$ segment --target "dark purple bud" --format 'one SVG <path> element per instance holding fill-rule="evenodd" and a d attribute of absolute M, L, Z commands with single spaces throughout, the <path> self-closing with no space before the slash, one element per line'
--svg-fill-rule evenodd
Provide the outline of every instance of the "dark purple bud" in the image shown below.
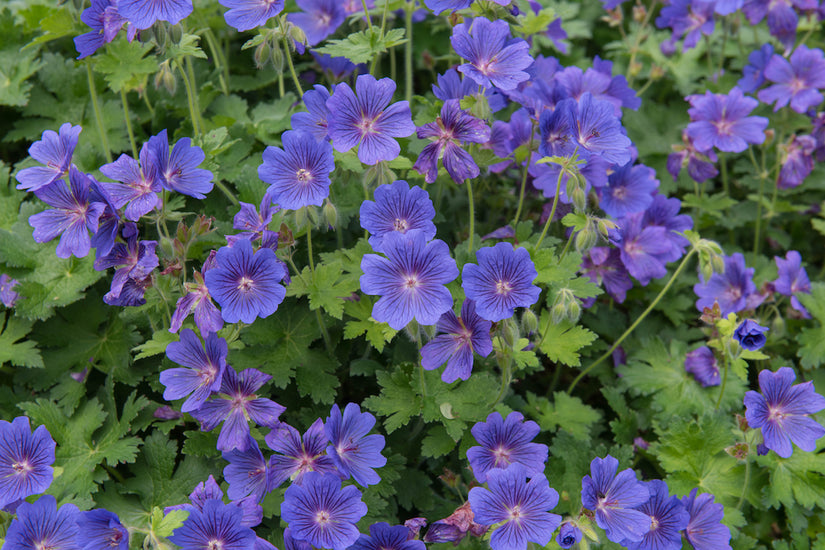
<path fill-rule="evenodd" d="M 419 534 L 420 530 L 428 524 L 426 518 L 421 517 L 417 517 L 405 521 L 404 526 L 409 530 L 408 536 L 408 540 L 418 539 Z"/>
<path fill-rule="evenodd" d="M 167 420 L 171 420 L 178 419 L 183 417 L 182 413 L 171 408 L 170 406 L 166 405 L 159 407 L 154 411 L 153 416 L 160 419 Z"/>

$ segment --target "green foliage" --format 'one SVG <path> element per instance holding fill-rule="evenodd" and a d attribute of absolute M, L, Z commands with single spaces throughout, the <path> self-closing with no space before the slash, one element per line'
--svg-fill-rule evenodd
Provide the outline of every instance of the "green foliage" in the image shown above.
<path fill-rule="evenodd" d="M 590 406 L 585 404 L 577 397 L 571 396 L 564 392 L 554 392 L 552 401 L 545 397 L 537 396 L 531 392 L 527 392 L 527 401 L 533 416 L 543 431 L 552 432 L 561 431 L 569 433 L 576 440 L 588 440 L 591 435 L 591 427 L 602 419 L 602 413 Z"/>
<path fill-rule="evenodd" d="M 797 339 L 800 345 L 796 353 L 803 367 L 810 368 L 821 366 L 825 360 L 825 284 L 817 282 L 811 285 L 811 294 L 799 294 L 797 297 L 815 319 L 818 326 L 802 328 Z"/>
<path fill-rule="evenodd" d="M 757 463 L 769 470 L 769 483 L 764 485 L 763 495 L 766 505 L 777 508 L 781 505 L 791 508 L 797 503 L 808 510 L 814 507 L 825 508 L 825 455 L 813 453 L 807 453 L 795 448 L 791 457 L 784 459 L 772 452 L 765 456 L 757 457 Z"/>
<path fill-rule="evenodd" d="M 28 335 L 32 328 L 33 322 L 7 316 L 5 325 L 0 332 L 0 365 L 8 363 L 14 366 L 44 368 L 42 357 L 36 341 L 28 340 L 20 342 L 21 339 Z"/>
<path fill-rule="evenodd" d="M 104 75 L 106 82 L 113 91 L 130 90 L 143 85 L 148 75 L 156 73 L 159 67 L 158 61 L 153 57 L 146 57 L 151 51 L 151 46 L 139 41 L 128 41 L 125 36 L 121 36 L 106 47 L 104 52 L 96 56 L 95 71 L 99 72 Z"/>
<path fill-rule="evenodd" d="M 335 57 L 344 57 L 357 64 L 370 62 L 376 56 L 385 52 L 390 48 L 400 45 L 406 42 L 404 29 L 392 29 L 383 34 L 379 27 L 372 26 L 368 29 L 350 34 L 344 39 L 327 41 L 327 45 L 319 48 L 315 48 L 316 52 L 328 54 Z"/>
<path fill-rule="evenodd" d="M 578 325 L 574 325 L 566 320 L 559 323 L 552 323 L 550 313 L 546 310 L 541 313 L 540 326 L 545 327 L 539 343 L 539 349 L 552 361 L 562 363 L 569 366 L 577 367 L 581 365 L 581 357 L 580 350 L 597 339 L 597 335 L 588 329 Z"/>

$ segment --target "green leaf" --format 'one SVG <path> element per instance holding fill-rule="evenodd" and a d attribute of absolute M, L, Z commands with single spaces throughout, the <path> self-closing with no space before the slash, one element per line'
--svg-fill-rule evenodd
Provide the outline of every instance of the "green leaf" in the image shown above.
<path fill-rule="evenodd" d="M 799 300 L 816 320 L 818 326 L 802 328 L 796 339 L 799 344 L 797 352 L 801 365 L 807 369 L 818 367 L 825 362 L 825 283 L 816 282 L 811 285 L 811 294 L 796 294 Z"/>
<path fill-rule="evenodd" d="M 533 415 L 543 430 L 554 432 L 558 430 L 567 432 L 574 438 L 578 440 L 588 440 L 590 436 L 591 426 L 600 420 L 602 415 L 599 411 L 585 404 L 577 397 L 570 396 L 564 392 L 555 392 L 552 402 L 545 397 L 539 397 L 529 391 L 526 398 Z"/>
<path fill-rule="evenodd" d="M 326 53 L 336 57 L 346 57 L 356 64 L 370 62 L 375 56 L 384 52 L 390 48 L 406 42 L 404 29 L 391 29 L 382 36 L 382 30 L 376 26 L 372 26 L 368 29 L 351 34 L 344 39 L 334 40 L 328 40 L 325 46 L 314 50 L 320 53 Z"/>
<path fill-rule="evenodd" d="M 553 8 L 545 8 L 534 14 L 532 10 L 527 10 L 526 15 L 519 18 L 519 22 L 514 30 L 524 36 L 529 36 L 535 34 L 546 32 L 550 23 L 554 21 L 557 17 Z"/>
<path fill-rule="evenodd" d="M 155 56 L 145 57 L 150 51 L 152 47 L 148 44 L 136 40 L 129 42 L 125 36 L 121 36 L 109 44 L 105 51 L 96 55 L 95 71 L 103 74 L 108 85 L 114 91 L 129 90 L 139 87 L 145 80 L 148 75 L 159 71 L 159 63 Z"/>
<path fill-rule="evenodd" d="M 380 395 L 367 398 L 364 402 L 365 406 L 376 413 L 386 417 L 383 424 L 386 431 L 390 433 L 407 424 L 412 417 L 420 415 L 423 410 L 423 402 L 419 392 L 415 387 L 416 383 L 413 379 L 412 366 L 398 366 L 391 372 L 378 372 L 376 378 L 381 388 Z"/>
<path fill-rule="evenodd" d="M 556 324 L 552 323 L 550 313 L 545 309 L 541 314 L 540 325 L 546 327 L 542 335 L 539 348 L 549 359 L 555 362 L 560 362 L 569 366 L 577 367 L 581 365 L 580 350 L 594 341 L 598 337 L 595 333 L 579 325 L 574 325 L 566 320 Z"/>
<path fill-rule="evenodd" d="M 207 59 L 207 55 L 203 51 L 198 45 L 201 37 L 197 35 L 187 33 L 182 35 L 180 41 L 169 45 L 166 51 L 166 55 L 167 59 L 171 59 L 177 61 L 181 60 L 188 56 L 196 57 L 203 59 Z"/>
<path fill-rule="evenodd" d="M 42 62 L 36 59 L 38 52 L 32 51 L 22 52 L 15 48 L 0 50 L 0 105 L 4 105 L 20 107 L 27 105 L 32 85 L 25 81 L 41 68 Z"/>
<path fill-rule="evenodd" d="M 132 351 L 137 353 L 134 357 L 135 361 L 141 359 L 148 357 L 165 354 L 168 344 L 179 340 L 178 335 L 167 330 L 162 329 L 154 332 L 151 339 L 133 348 Z"/>
<path fill-rule="evenodd" d="M 153 509 L 153 515 L 152 530 L 154 534 L 160 537 L 170 537 L 176 529 L 182 526 L 184 522 L 189 515 L 189 511 L 183 510 L 173 510 L 164 516 L 162 511 L 158 506 Z M 156 513 L 157 510 L 163 518 L 160 521 L 156 522 L 154 520 Z"/>
<path fill-rule="evenodd" d="M 684 416 L 715 409 L 721 387 L 704 388 L 684 370 L 684 362 L 686 351 L 686 343 L 676 340 L 671 341 L 670 348 L 666 348 L 661 339 L 642 339 L 638 345 L 625 348 L 638 350 L 628 358 L 628 364 L 616 369 L 622 376 L 618 384 L 635 395 L 652 395 L 652 407 L 669 415 Z M 722 410 L 740 409 L 747 386 L 744 381 L 734 376 L 729 376 L 720 406 Z"/>
<path fill-rule="evenodd" d="M 295 380 L 299 393 L 303 396 L 310 396 L 314 402 L 329 404 L 334 402 L 337 390 L 340 385 L 340 381 L 335 372 L 340 363 L 336 358 L 332 358 L 324 352 L 317 350 L 309 350 L 296 369 Z"/>
<path fill-rule="evenodd" d="M 774 507 L 784 506 L 792 507 L 797 504 L 808 509 L 812 509 L 816 506 L 825 509 L 825 454 L 810 453 L 796 449 L 790 458 L 784 459 L 773 453 L 756 458 L 759 464 L 769 469 L 769 483 L 765 483 L 763 491 L 767 505 Z"/>
<path fill-rule="evenodd" d="M 73 17 L 68 9 L 53 9 L 50 14 L 39 21 L 38 26 L 43 33 L 27 44 L 22 50 L 26 50 L 35 46 L 68 36 L 78 34 Z"/>
<path fill-rule="evenodd" d="M 300 296 L 307 295 L 309 299 L 309 304 L 311 311 L 322 307 L 330 316 L 342 320 L 345 302 L 343 298 L 347 297 L 360 288 L 360 282 L 344 275 L 343 267 L 340 263 L 330 264 L 321 263 L 315 269 L 314 276 L 307 266 L 303 271 L 287 288 L 287 296 Z"/>
<path fill-rule="evenodd" d="M 435 458 L 446 455 L 456 448 L 456 442 L 447 432 L 443 425 L 434 425 L 428 432 L 422 441 L 421 454 L 426 457 Z"/>
<path fill-rule="evenodd" d="M 371 297 L 362 297 L 358 302 L 347 302 L 345 305 L 345 312 L 349 315 L 356 318 L 356 320 L 347 321 L 344 330 L 344 339 L 351 339 L 357 338 L 363 334 L 367 340 L 378 352 L 382 352 L 386 344 L 394 338 L 398 331 L 394 330 L 386 323 L 380 323 L 374 320 L 371 316 L 372 308 L 375 300 Z"/>
<path fill-rule="evenodd" d="M 31 340 L 20 342 L 31 330 L 33 322 L 20 319 L 13 317 L 9 317 L 5 326 L 0 333 L 0 364 L 9 363 L 14 366 L 26 367 L 43 368 L 44 366 L 42 357 L 35 341 Z"/>

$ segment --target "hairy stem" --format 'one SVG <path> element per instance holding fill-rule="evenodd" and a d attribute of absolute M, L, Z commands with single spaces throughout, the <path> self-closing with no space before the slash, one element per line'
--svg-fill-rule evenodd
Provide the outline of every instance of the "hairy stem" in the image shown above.
<path fill-rule="evenodd" d="M 112 158 L 110 150 L 106 131 L 103 124 L 103 120 L 95 85 L 91 65 L 88 61 L 86 64 L 89 90 L 94 114 L 100 137 L 102 150 L 108 163 L 112 163 Z"/>
<path fill-rule="evenodd" d="M 562 178 L 565 172 L 564 170 L 560 170 L 560 172 L 557 181 L 554 198 L 550 214 L 544 226 L 543 230 L 537 243 L 535 249 L 538 250 L 543 240 L 554 217 L 558 204 Z"/>
<path fill-rule="evenodd" d="M 290 49 L 289 42 L 286 34 L 285 33 L 283 38 L 284 48 L 284 54 L 287 60 L 288 65 L 290 72 L 291 77 L 301 99 L 303 102 L 303 97 L 304 93 L 299 81 L 292 59 L 292 53 Z"/>
<path fill-rule="evenodd" d="M 415 0 L 408 0 L 405 6 L 405 10 L 406 42 L 404 46 L 405 94 L 405 101 L 412 102 L 413 86 L 413 14 L 415 8 Z"/>
<path fill-rule="evenodd" d="M 472 254 L 474 235 L 475 231 L 474 224 L 474 198 L 473 196 L 471 180 L 467 179 L 465 183 L 467 190 L 469 206 L 469 230 L 468 249 Z"/>
<path fill-rule="evenodd" d="M 121 89 L 120 94 L 124 113 L 124 117 L 134 159 L 138 159 L 138 152 L 134 135 L 130 118 L 130 115 L 126 93 L 124 89 Z"/>
<path fill-rule="evenodd" d="M 645 310 L 634 322 L 614 343 L 606 352 L 580 372 L 568 388 L 567 393 L 572 395 L 572 392 L 580 380 L 603 361 L 612 355 L 613 351 L 626 339 L 658 304 L 667 293 L 674 283 L 684 270 L 692 256 L 696 253 L 696 249 L 692 249 L 684 258 L 665 286 Z"/>
<path fill-rule="evenodd" d="M 522 176 L 517 210 L 512 225 L 513 229 L 515 230 L 521 214 L 526 188 L 526 183 L 529 169 L 532 158 L 534 137 L 536 121 L 532 120 L 531 125 L 530 138 L 528 144 L 528 154 Z"/>

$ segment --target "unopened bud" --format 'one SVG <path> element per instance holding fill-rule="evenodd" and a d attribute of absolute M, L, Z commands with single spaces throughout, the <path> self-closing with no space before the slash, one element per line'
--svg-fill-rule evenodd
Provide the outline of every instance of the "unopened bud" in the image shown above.
<path fill-rule="evenodd" d="M 769 146 L 771 144 L 775 137 L 775 130 L 770 128 L 764 131 L 765 135 L 765 140 L 762 145 L 765 147 Z"/>
<path fill-rule="evenodd" d="M 784 318 L 780 315 L 775 315 L 771 323 L 771 332 L 775 337 L 779 337 L 785 334 L 786 324 Z"/>
<path fill-rule="evenodd" d="M 512 317 L 501 322 L 499 329 L 507 345 L 512 348 L 518 341 L 520 337 L 520 332 Z"/>
<path fill-rule="evenodd" d="M 167 60 L 160 64 L 158 72 L 155 74 L 154 83 L 156 89 L 165 88 L 170 95 L 174 95 L 176 90 L 176 78 L 170 64 L 170 60 Z"/>
<path fill-rule="evenodd" d="M 538 319 L 535 313 L 530 309 L 526 309 L 522 315 L 521 319 L 521 323 L 523 331 L 527 334 L 535 332 L 538 328 Z"/>
<path fill-rule="evenodd" d="M 554 324 L 558 324 L 566 318 L 566 311 L 563 303 L 557 303 L 552 306 L 551 311 L 551 319 Z"/>
<path fill-rule="evenodd" d="M 664 68 L 656 64 L 652 64 L 650 71 L 650 80 L 657 80 L 662 78 L 667 74 Z"/>
<path fill-rule="evenodd" d="M 575 237 L 575 247 L 578 252 L 586 252 L 595 246 L 598 241 L 598 232 L 589 222 L 585 228 L 577 233 Z"/>
<path fill-rule="evenodd" d="M 294 42 L 306 45 L 307 43 L 307 38 L 304 31 L 299 26 L 290 24 L 288 33 L 290 37 Z"/>
<path fill-rule="evenodd" d="M 292 246 L 295 242 L 294 236 L 292 231 L 287 225 L 282 223 L 279 229 L 278 234 L 279 246 L 283 247 L 287 247 Z"/>
<path fill-rule="evenodd" d="M 630 75 L 634 77 L 638 76 L 640 73 L 643 67 L 641 63 L 637 61 L 634 61 L 629 65 L 628 70 Z"/>
<path fill-rule="evenodd" d="M 711 255 L 711 264 L 714 272 L 720 274 L 724 274 L 725 270 L 725 266 L 724 259 L 721 255 L 715 253 Z"/>
<path fill-rule="evenodd" d="M 267 40 L 265 40 L 257 46 L 253 55 L 253 59 L 258 69 L 262 69 L 269 61 L 271 57 L 271 48 Z"/>
<path fill-rule="evenodd" d="M 307 214 L 309 220 L 313 227 L 318 225 L 319 219 L 320 221 L 320 216 L 318 208 L 314 206 L 310 205 L 306 207 L 305 206 Z"/>
<path fill-rule="evenodd" d="M 180 240 L 176 238 L 172 240 L 172 247 L 176 258 L 185 258 L 186 252 L 186 248 Z"/>
<path fill-rule="evenodd" d="M 725 447 L 725 451 L 731 456 L 739 460 L 745 460 L 749 453 L 749 444 L 742 442 L 733 445 L 726 448 Z"/>
<path fill-rule="evenodd" d="M 193 238 L 199 237 L 208 233 L 212 230 L 212 223 L 214 222 L 214 218 L 209 216 L 201 215 L 195 220 L 191 228 Z"/>
<path fill-rule="evenodd" d="M 586 192 L 580 187 L 576 187 L 572 195 L 572 200 L 574 207 L 578 212 L 582 212 L 586 210 L 587 201 Z"/>
<path fill-rule="evenodd" d="M 296 224 L 296 228 L 300 229 L 306 226 L 308 222 L 308 218 L 307 207 L 302 207 L 304 208 L 300 208 L 294 212 L 295 220 Z"/>
<path fill-rule="evenodd" d="M 179 241 L 184 243 L 189 241 L 189 229 L 182 220 L 177 224 L 176 232 L 176 236 Z"/>
<path fill-rule="evenodd" d="M 167 28 L 168 24 L 163 21 L 157 21 L 151 26 L 151 31 L 153 35 L 156 42 L 163 52 L 168 46 L 169 42 L 169 37 L 167 32 Z"/>
<path fill-rule="evenodd" d="M 573 323 L 577 322 L 581 314 L 581 305 L 571 290 L 566 287 L 558 291 L 551 310 L 552 319 L 555 325 L 566 319 Z"/>
<path fill-rule="evenodd" d="M 322 214 L 323 224 L 327 227 L 334 229 L 337 225 L 338 219 L 338 213 L 336 208 L 332 202 L 326 199 L 322 209 Z"/>

